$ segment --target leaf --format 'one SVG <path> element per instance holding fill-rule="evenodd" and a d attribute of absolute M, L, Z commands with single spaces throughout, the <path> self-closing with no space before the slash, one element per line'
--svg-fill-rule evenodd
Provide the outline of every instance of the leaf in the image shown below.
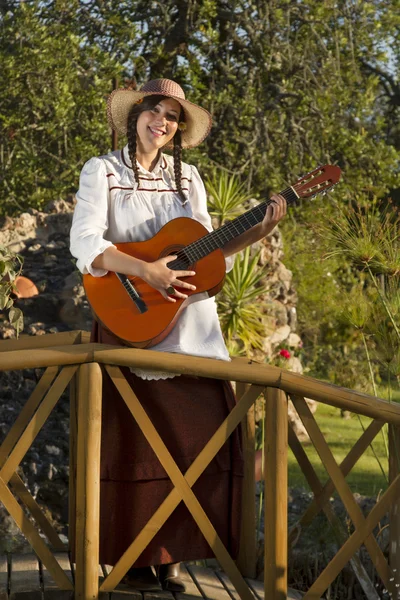
<path fill-rule="evenodd" d="M 8 317 L 10 322 L 14 327 L 16 329 L 17 335 L 18 337 L 19 332 L 22 331 L 24 324 L 22 311 L 18 308 L 14 308 L 16 307 L 10 309 Z"/>
<path fill-rule="evenodd" d="M 3 292 L 0 289 L 0 310 L 2 310 L 6 307 L 9 300 L 9 296 L 7 293 Z"/>

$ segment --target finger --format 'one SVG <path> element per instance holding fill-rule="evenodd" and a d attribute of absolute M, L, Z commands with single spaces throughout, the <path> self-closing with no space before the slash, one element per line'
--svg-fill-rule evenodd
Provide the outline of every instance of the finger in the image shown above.
<path fill-rule="evenodd" d="M 175 290 L 174 296 L 179 298 L 184 299 L 188 298 L 188 295 L 180 292 L 177 290 Z"/>
<path fill-rule="evenodd" d="M 196 286 L 187 282 L 181 281 L 177 279 L 176 279 L 173 285 L 178 287 L 187 289 L 192 290 L 196 290 Z"/>
<path fill-rule="evenodd" d="M 169 297 L 172 295 L 176 297 L 185 299 L 188 297 L 187 294 L 177 291 L 172 285 L 168 287 L 166 291 L 167 296 Z"/>
<path fill-rule="evenodd" d="M 193 276 L 197 273 L 194 271 L 174 271 L 174 274 L 177 279 L 183 277 Z"/>
<path fill-rule="evenodd" d="M 169 256 L 165 257 L 165 263 L 167 264 L 172 261 L 176 259 L 177 257 L 177 255 L 167 255 Z"/>
<path fill-rule="evenodd" d="M 159 290 L 160 294 L 164 297 L 163 298 L 170 302 L 176 302 L 176 299 L 170 296 L 165 292 L 167 291 Z"/>
<path fill-rule="evenodd" d="M 286 213 L 286 202 L 285 198 L 281 195 L 273 195 L 271 198 L 271 204 L 273 211 L 275 220 L 276 218 L 281 219 Z"/>

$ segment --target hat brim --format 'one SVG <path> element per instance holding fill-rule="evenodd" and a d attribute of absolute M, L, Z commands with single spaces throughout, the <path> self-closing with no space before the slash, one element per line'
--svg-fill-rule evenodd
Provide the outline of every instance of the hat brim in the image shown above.
<path fill-rule="evenodd" d="M 191 148 L 200 144 L 208 135 L 211 129 L 212 121 L 210 113 L 206 110 L 187 100 L 171 95 L 163 94 L 159 92 L 145 92 L 121 88 L 113 91 L 110 95 L 107 102 L 107 115 L 109 124 L 120 135 L 126 135 L 127 131 L 127 121 L 129 112 L 133 105 L 139 100 L 147 96 L 158 95 L 164 95 L 174 99 L 182 106 L 185 116 L 186 129 L 181 132 L 182 148 Z"/>

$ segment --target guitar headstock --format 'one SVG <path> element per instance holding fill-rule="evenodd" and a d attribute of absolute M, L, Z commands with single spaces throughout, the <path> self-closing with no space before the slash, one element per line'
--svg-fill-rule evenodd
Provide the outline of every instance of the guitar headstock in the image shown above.
<path fill-rule="evenodd" d="M 320 193 L 325 192 L 333 188 L 333 186 L 337 184 L 340 178 L 341 170 L 338 166 L 330 165 L 324 165 L 318 167 L 306 175 L 301 178 L 292 186 L 299 198 L 310 198 Z"/>

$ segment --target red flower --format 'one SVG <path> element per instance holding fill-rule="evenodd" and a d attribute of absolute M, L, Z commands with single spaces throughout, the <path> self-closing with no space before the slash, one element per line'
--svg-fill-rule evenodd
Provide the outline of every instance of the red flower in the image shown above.
<path fill-rule="evenodd" d="M 286 359 L 289 359 L 291 357 L 291 353 L 286 349 L 281 349 L 279 353 L 279 355 Z"/>

